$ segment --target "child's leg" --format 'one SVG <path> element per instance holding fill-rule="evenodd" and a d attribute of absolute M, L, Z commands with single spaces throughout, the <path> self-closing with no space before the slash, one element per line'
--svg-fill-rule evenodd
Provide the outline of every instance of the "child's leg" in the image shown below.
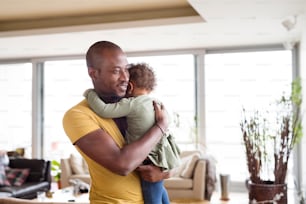
<path fill-rule="evenodd" d="M 142 180 L 142 182 L 141 180 L 143 196 L 144 200 L 144 204 L 164 204 L 163 201 L 164 190 L 165 191 L 163 184 L 163 181 L 155 182 L 150 182 Z"/>
<path fill-rule="evenodd" d="M 166 188 L 163 186 L 162 199 L 162 204 L 170 204 L 170 202 Z"/>

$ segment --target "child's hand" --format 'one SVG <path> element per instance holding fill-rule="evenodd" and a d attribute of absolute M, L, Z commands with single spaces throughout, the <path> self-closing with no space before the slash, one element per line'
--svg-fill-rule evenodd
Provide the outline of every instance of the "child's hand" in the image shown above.
<path fill-rule="evenodd" d="M 88 98 L 88 94 L 92 91 L 94 91 L 94 89 L 87 89 L 83 94 L 84 97 Z"/>
<path fill-rule="evenodd" d="M 153 104 L 155 112 L 155 118 L 156 124 L 161 130 L 163 134 L 167 131 L 168 127 L 168 123 L 167 112 L 165 109 L 163 104 L 159 104 L 155 101 L 153 101 Z"/>

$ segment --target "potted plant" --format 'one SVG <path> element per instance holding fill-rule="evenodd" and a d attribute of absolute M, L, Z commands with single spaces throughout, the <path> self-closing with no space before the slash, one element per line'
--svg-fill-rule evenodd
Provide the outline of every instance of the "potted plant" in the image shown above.
<path fill-rule="evenodd" d="M 60 163 L 56 160 L 52 160 L 51 163 L 51 173 L 53 177 L 55 182 L 57 182 L 59 190 L 61 187 L 60 178 L 61 174 Z"/>
<path fill-rule="evenodd" d="M 249 112 L 243 109 L 243 118 L 240 124 L 242 132 L 244 145 L 246 151 L 247 165 L 250 176 L 247 184 L 249 192 L 249 199 L 250 203 L 287 203 L 287 187 L 286 178 L 288 163 L 292 150 L 302 137 L 302 130 L 300 108 L 302 100 L 301 93 L 301 83 L 299 78 L 293 81 L 291 85 L 291 93 L 289 97 L 282 96 L 280 100 L 266 112 L 255 111 L 253 112 Z"/>

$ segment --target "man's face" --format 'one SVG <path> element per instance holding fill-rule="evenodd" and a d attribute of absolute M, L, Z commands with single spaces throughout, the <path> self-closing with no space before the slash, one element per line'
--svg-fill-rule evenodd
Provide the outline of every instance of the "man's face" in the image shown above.
<path fill-rule="evenodd" d="M 103 53 L 103 63 L 98 67 L 89 69 L 90 75 L 93 80 L 95 90 L 102 99 L 107 100 L 114 98 L 121 98 L 125 96 L 128 84 L 129 79 L 128 64 L 127 59 L 124 53 L 120 50 L 109 50 Z"/>

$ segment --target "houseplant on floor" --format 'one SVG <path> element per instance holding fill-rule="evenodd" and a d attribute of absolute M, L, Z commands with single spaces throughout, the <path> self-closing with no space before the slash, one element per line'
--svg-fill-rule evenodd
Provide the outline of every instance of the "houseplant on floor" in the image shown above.
<path fill-rule="evenodd" d="M 57 182 L 58 188 L 59 189 L 61 189 L 61 183 L 60 179 L 61 173 L 60 162 L 59 162 L 56 160 L 52 160 L 51 163 L 51 173 L 53 177 L 55 182 Z"/>
<path fill-rule="evenodd" d="M 247 183 L 249 194 L 249 203 L 264 203 L 283 204 L 287 203 L 287 188 L 286 177 L 289 157 L 293 149 L 302 137 L 301 114 L 300 108 L 302 100 L 301 91 L 301 80 L 298 78 L 291 83 L 291 93 L 289 97 L 282 96 L 280 100 L 271 108 L 266 112 L 255 111 L 250 113 L 243 108 L 243 118 L 240 124 L 242 132 L 244 144 L 246 152 L 247 161 L 247 165 L 250 177 Z"/>

